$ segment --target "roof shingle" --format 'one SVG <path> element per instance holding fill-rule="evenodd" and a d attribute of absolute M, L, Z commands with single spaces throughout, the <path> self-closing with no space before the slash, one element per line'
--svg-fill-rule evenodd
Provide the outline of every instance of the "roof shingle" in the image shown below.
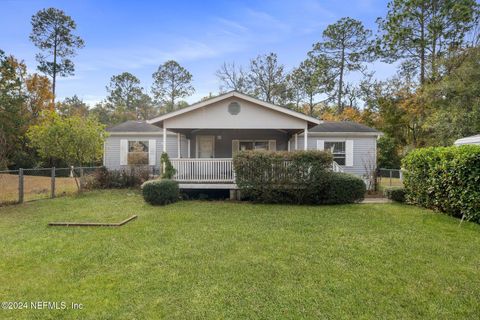
<path fill-rule="evenodd" d="M 163 130 L 162 129 L 154 125 L 149 124 L 144 121 L 130 120 L 128 121 L 127 121 L 112 127 L 106 129 L 106 131 L 111 132 L 160 132 Z"/>
<path fill-rule="evenodd" d="M 379 131 L 373 128 L 357 123 L 349 121 L 341 121 L 337 122 L 331 121 L 323 121 L 323 122 L 309 130 L 311 132 L 372 132 L 379 133 Z"/>

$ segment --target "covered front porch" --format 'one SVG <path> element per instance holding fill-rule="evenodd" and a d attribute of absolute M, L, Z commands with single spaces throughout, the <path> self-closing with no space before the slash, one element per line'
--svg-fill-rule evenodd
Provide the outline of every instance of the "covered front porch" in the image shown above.
<path fill-rule="evenodd" d="M 238 92 L 233 91 L 150 120 L 149 123 L 157 126 L 163 129 L 163 152 L 167 153 L 167 131 L 177 134 L 177 157 L 170 159 L 176 171 L 174 179 L 183 184 L 235 184 L 235 175 L 232 158 L 235 152 L 243 150 L 257 150 L 288 151 L 294 148 L 308 150 L 308 129 L 320 123 L 319 120 L 270 103 L 259 100 Z M 302 146 L 298 145 L 297 135 L 303 133 Z"/>
<path fill-rule="evenodd" d="M 181 151 L 176 153 L 185 156 L 169 159 L 177 172 L 173 178 L 181 183 L 181 187 L 186 189 L 191 188 L 207 188 L 226 189 L 235 188 L 235 175 L 232 158 L 235 152 L 243 150 L 257 150 L 286 151 L 290 150 L 290 140 L 295 140 L 294 136 L 303 131 L 290 129 L 176 129 L 168 128 L 169 131 L 177 133 L 177 149 Z M 187 152 L 180 152 L 186 148 Z"/>

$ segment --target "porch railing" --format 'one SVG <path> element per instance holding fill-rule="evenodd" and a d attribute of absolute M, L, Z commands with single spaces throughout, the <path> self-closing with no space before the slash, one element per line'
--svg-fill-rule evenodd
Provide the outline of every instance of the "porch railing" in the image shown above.
<path fill-rule="evenodd" d="M 334 160 L 332 163 L 332 171 L 335 172 L 344 172 L 343 168 L 336 162 Z"/>
<path fill-rule="evenodd" d="M 174 178 L 176 181 L 183 182 L 207 182 L 212 183 L 216 182 L 225 183 L 235 183 L 235 176 L 233 166 L 233 162 L 231 158 L 200 159 L 193 159 L 189 158 L 187 159 L 171 159 L 171 162 L 176 171 Z"/>
<path fill-rule="evenodd" d="M 235 174 L 232 158 L 221 158 L 207 159 L 177 158 L 175 159 L 171 159 L 171 162 L 176 171 L 174 178 L 175 180 L 180 182 L 207 183 L 235 183 Z M 337 172 L 344 172 L 343 168 L 334 161 L 332 164 L 332 171 Z M 286 161 L 285 163 L 286 167 L 290 162 Z"/>

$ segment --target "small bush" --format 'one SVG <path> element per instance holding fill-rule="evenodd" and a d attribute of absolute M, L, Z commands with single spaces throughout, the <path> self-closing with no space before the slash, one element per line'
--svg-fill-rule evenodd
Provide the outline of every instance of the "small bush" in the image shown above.
<path fill-rule="evenodd" d="M 139 187 L 143 183 L 149 179 L 150 172 L 148 168 L 138 167 L 139 168 L 133 167 L 127 169 L 119 170 L 109 170 L 105 167 L 101 167 L 95 171 L 94 176 L 94 180 L 91 182 L 92 188 L 99 188 L 103 189 L 116 188 L 130 188 Z"/>
<path fill-rule="evenodd" d="M 175 181 L 167 179 L 161 180 L 151 180 L 143 183 L 142 187 L 142 191 L 145 201 L 153 205 L 164 205 L 178 201 L 179 197 L 179 190 L 178 183 Z"/>
<path fill-rule="evenodd" d="M 172 179 L 174 176 L 176 172 L 176 170 L 171 163 L 171 162 L 167 153 L 163 152 L 161 156 L 161 167 L 165 169 L 164 170 L 162 173 L 161 178 L 164 179 Z"/>
<path fill-rule="evenodd" d="M 326 180 L 326 192 L 324 197 L 321 202 L 327 204 L 341 204 L 354 203 L 362 201 L 366 192 L 366 188 L 365 184 L 362 179 L 356 176 L 347 173 L 343 173 L 331 172 Z"/>
<path fill-rule="evenodd" d="M 402 165 L 405 170 L 404 179 L 404 184 L 406 192 L 406 202 L 440 211 L 450 215 L 469 220 L 480 222 L 480 146 L 472 145 L 465 145 L 457 147 L 437 147 L 418 149 L 411 152 L 402 160 Z"/>
<path fill-rule="evenodd" d="M 405 201 L 405 195 L 406 193 L 405 188 L 401 187 L 389 187 L 384 190 L 384 195 L 389 199 L 398 202 L 404 203 Z"/>

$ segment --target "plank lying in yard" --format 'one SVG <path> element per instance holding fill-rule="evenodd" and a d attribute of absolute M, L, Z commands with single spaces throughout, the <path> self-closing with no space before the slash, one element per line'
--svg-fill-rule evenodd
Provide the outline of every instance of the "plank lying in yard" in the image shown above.
<path fill-rule="evenodd" d="M 89 226 L 110 227 L 118 227 L 123 225 L 137 218 L 137 214 L 132 216 L 118 223 L 110 223 L 80 222 L 51 222 L 47 224 L 50 226 Z"/>

